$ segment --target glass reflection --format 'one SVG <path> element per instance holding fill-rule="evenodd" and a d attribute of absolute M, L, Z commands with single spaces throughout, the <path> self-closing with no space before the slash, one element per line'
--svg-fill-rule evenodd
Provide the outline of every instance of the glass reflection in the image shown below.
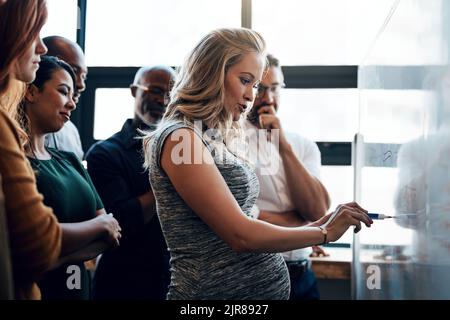
<path fill-rule="evenodd" d="M 355 181 L 356 199 L 371 211 L 395 216 L 391 219 L 376 221 L 372 227 L 354 238 L 354 249 L 353 296 L 358 299 L 450 299 L 450 82 L 450 69 L 448 65 L 449 31 L 449 22 L 450 7 L 448 1 L 400 0 L 394 3 L 391 11 L 384 21 L 367 57 L 359 71 L 360 105 L 360 133 L 355 144 Z M 425 44 L 413 56 L 421 58 L 412 60 L 407 46 L 398 44 L 390 48 L 386 45 L 394 35 L 403 35 L 404 43 L 413 42 Z M 368 171 L 384 181 L 385 189 L 394 188 L 380 198 L 381 190 L 375 191 Z M 416 17 L 415 21 L 408 19 L 412 14 Z"/>

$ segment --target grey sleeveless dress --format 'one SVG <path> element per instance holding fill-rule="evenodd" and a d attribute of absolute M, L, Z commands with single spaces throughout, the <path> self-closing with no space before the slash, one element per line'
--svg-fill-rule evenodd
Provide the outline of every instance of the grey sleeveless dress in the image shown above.
<path fill-rule="evenodd" d="M 276 299 L 288 299 L 290 287 L 288 271 L 284 260 L 280 254 L 258 253 L 238 253 L 234 251 L 205 224 L 196 213 L 192 211 L 176 191 L 170 180 L 161 167 L 160 162 L 162 148 L 165 140 L 173 131 L 187 126 L 181 122 L 171 122 L 163 125 L 152 138 L 149 151 L 151 156 L 149 175 L 156 202 L 157 212 L 171 257 L 171 281 L 167 298 L 172 299 L 194 300 L 199 299 L 249 299 L 253 300 Z M 232 161 L 221 161 L 215 147 L 202 138 L 204 143 L 210 151 L 219 170 L 243 212 L 248 216 L 257 198 L 259 191 L 259 185 L 256 175 L 248 165 L 228 152 L 227 156 L 231 157 Z M 202 183 L 200 176 L 197 183 Z M 201 137 L 201 133 L 195 132 Z"/>

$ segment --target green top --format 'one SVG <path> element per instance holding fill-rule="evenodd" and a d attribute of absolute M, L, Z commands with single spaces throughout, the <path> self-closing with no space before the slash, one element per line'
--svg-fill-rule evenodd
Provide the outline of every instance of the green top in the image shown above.
<path fill-rule="evenodd" d="M 92 219 L 96 217 L 96 210 L 104 208 L 97 192 L 87 172 L 74 153 L 61 151 L 51 148 L 46 148 L 52 157 L 50 160 L 40 160 L 29 158 L 30 163 L 36 172 L 37 186 L 39 192 L 43 194 L 44 198 L 44 203 L 48 206 L 52 208 L 60 223 L 72 223 L 81 222 Z M 43 299 L 90 299 L 90 289 L 89 276 L 83 262 L 64 265 L 47 273 L 39 284 Z M 79 266 L 80 273 L 76 268 L 67 268 L 72 265 Z M 78 278 L 77 274 L 81 274 L 79 283 Z"/>

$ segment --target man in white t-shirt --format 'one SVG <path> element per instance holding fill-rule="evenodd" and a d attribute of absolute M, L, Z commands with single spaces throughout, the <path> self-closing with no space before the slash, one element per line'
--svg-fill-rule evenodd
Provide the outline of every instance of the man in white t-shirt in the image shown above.
<path fill-rule="evenodd" d="M 279 107 L 279 94 L 283 84 L 283 76 L 281 68 L 277 59 L 270 55 L 268 57 L 269 67 L 260 84 L 253 108 L 249 112 L 248 117 L 243 126 L 249 140 L 250 158 L 256 160 L 256 172 L 258 176 L 260 185 L 260 193 L 257 202 L 256 214 L 259 219 L 276 225 L 296 227 L 321 218 L 329 208 L 330 202 L 328 192 L 319 180 L 321 161 L 320 151 L 315 143 L 308 139 L 293 133 L 284 132 L 276 113 Z M 310 299 L 319 299 L 317 284 L 314 274 L 310 269 L 309 256 L 312 248 L 306 248 L 283 253 L 288 267 L 291 279 L 291 300 Z M 273 142 L 262 144 L 258 141 L 260 133 L 257 129 L 280 129 L 278 145 Z M 257 148 L 262 145 L 266 146 Z"/>

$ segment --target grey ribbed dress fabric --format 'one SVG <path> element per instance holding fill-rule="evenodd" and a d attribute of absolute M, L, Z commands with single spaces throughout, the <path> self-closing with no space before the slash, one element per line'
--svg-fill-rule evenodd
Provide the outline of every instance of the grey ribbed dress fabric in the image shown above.
<path fill-rule="evenodd" d="M 171 122 L 163 125 L 152 138 L 149 150 L 151 157 L 149 175 L 153 191 L 155 195 L 158 215 L 171 257 L 171 281 L 167 298 L 192 300 L 203 299 L 249 299 L 253 300 L 268 299 L 288 299 L 290 287 L 288 271 L 283 258 L 280 254 L 259 253 L 236 253 L 204 223 L 195 212 L 191 210 L 176 191 L 170 180 L 160 166 L 161 151 L 165 140 L 171 133 L 180 128 L 187 126 L 181 122 Z M 227 151 L 227 161 L 220 161 L 221 154 L 215 146 L 201 137 L 201 133 L 194 130 L 201 138 L 210 151 L 219 170 L 243 212 L 248 216 L 258 196 L 259 186 L 256 175 L 248 165 Z M 202 183 L 202 179 L 198 176 L 198 183 Z"/>

